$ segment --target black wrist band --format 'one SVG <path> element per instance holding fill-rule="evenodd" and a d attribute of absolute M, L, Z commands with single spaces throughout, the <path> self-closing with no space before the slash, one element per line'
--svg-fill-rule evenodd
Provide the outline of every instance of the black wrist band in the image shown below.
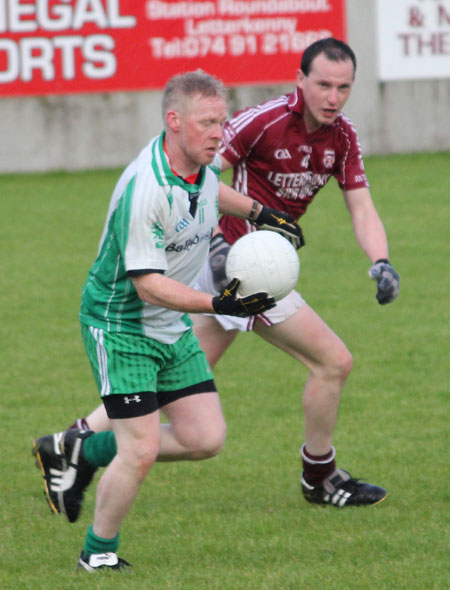
<path fill-rule="evenodd" d="M 257 218 L 256 211 L 257 213 L 258 203 L 259 205 L 258 201 L 254 200 L 253 199 L 253 204 L 250 212 L 248 218 L 249 221 L 253 221 Z"/>
<path fill-rule="evenodd" d="M 385 258 L 386 259 L 381 259 L 375 260 L 377 261 L 373 264 L 383 263 L 390 264 L 390 261 L 389 260 Z"/>

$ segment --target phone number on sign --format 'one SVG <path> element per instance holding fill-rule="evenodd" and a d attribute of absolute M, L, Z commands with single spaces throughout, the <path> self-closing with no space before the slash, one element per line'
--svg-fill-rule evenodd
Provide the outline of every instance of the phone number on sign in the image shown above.
<path fill-rule="evenodd" d="M 326 30 L 312 31 L 289 33 L 266 33 L 260 36 L 254 35 L 211 36 L 205 35 L 190 37 L 175 37 L 171 39 L 156 37 L 149 39 L 149 44 L 152 50 L 153 58 L 158 59 L 191 58 L 205 57 L 210 55 L 219 56 L 229 55 L 234 56 L 251 55 L 259 53 L 265 55 L 271 55 L 287 53 L 299 53 L 312 43 L 322 38 L 331 36 L 331 32 Z"/>

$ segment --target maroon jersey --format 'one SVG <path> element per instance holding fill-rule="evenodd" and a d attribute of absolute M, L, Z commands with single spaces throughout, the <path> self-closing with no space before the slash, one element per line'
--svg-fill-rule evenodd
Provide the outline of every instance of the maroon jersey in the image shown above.
<path fill-rule="evenodd" d="M 295 92 L 236 113 L 230 121 L 226 123 L 220 153 L 234 166 L 233 187 L 240 192 L 250 196 L 266 206 L 289 213 L 296 220 L 302 216 L 318 191 L 334 176 L 344 191 L 369 186 L 364 170 L 364 166 L 356 131 L 350 120 L 341 113 L 332 125 L 323 125 L 311 134 L 306 131 L 303 116 L 303 93 L 297 88 Z M 251 225 L 244 220 L 225 215 L 220 220 L 220 226 L 227 240 L 231 243 L 251 229 Z"/>

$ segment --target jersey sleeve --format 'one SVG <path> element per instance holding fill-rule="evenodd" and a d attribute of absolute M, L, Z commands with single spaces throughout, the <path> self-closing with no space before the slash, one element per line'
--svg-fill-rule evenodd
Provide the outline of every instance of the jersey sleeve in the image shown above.
<path fill-rule="evenodd" d="M 241 160 L 246 159 L 252 148 L 258 139 L 262 131 L 263 127 L 259 124 L 255 124 L 255 118 L 257 115 L 255 108 L 249 108 L 238 113 L 231 119 L 225 123 L 220 154 L 229 162 L 234 165 Z"/>
<path fill-rule="evenodd" d="M 343 118 L 340 129 L 341 135 L 341 139 L 343 146 L 343 155 L 338 164 L 337 168 L 334 173 L 339 185 L 342 190 L 351 190 L 359 188 L 369 187 L 369 183 L 365 171 L 361 148 L 357 135 L 356 130 L 348 119 Z"/>
<path fill-rule="evenodd" d="M 170 210 L 169 203 L 165 196 L 160 193 L 161 189 L 149 173 L 140 172 L 129 183 L 122 198 L 114 221 L 116 234 L 122 254 L 126 271 L 155 270 L 166 271 L 168 267 L 165 249 L 165 230 Z"/>

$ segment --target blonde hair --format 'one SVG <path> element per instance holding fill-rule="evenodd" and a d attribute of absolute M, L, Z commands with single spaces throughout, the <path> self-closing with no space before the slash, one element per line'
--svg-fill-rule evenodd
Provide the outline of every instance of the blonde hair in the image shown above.
<path fill-rule="evenodd" d="M 165 88 L 162 100 L 162 116 L 165 123 L 167 111 L 173 110 L 182 114 L 185 110 L 190 98 L 199 93 L 202 97 L 217 97 L 222 98 L 227 102 L 227 92 L 222 82 L 213 76 L 208 74 L 199 68 L 198 70 L 176 75 L 169 80 Z"/>

